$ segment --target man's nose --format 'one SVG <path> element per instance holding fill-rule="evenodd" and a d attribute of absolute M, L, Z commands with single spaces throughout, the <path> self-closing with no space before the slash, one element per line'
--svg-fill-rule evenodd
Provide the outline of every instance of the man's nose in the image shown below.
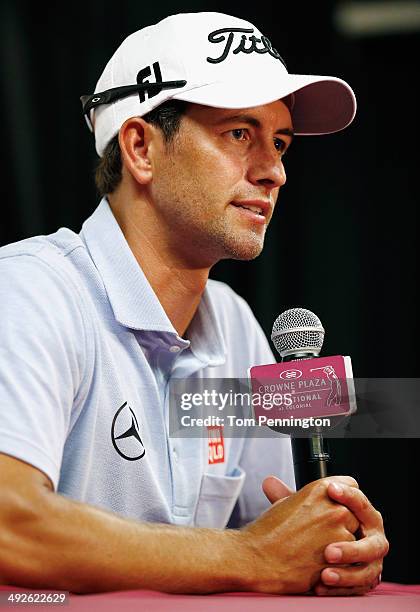
<path fill-rule="evenodd" d="M 283 163 L 280 156 L 280 152 L 275 150 L 273 143 L 269 146 L 260 146 L 253 151 L 252 156 L 250 160 L 248 172 L 248 180 L 255 185 L 263 185 L 269 190 L 279 188 L 285 184 L 286 180 L 286 175 Z"/>

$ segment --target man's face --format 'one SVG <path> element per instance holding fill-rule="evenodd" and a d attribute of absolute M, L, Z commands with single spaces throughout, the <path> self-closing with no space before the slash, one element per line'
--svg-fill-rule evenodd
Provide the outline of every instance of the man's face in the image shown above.
<path fill-rule="evenodd" d="M 244 260 L 254 259 L 262 250 L 266 229 L 270 221 L 280 188 L 286 179 L 282 158 L 292 139 L 292 124 L 289 110 L 283 102 L 277 101 L 263 106 L 238 110 L 219 109 L 198 105 L 190 105 L 181 122 L 179 132 L 169 148 L 162 138 L 156 142 L 152 159 L 153 179 L 149 187 L 149 193 L 158 221 L 159 231 L 169 248 L 197 267 L 210 266 L 222 259 L 230 258 Z"/>

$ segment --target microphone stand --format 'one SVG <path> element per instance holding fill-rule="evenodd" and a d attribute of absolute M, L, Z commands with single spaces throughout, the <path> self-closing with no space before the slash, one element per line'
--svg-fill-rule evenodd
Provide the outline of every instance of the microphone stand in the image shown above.
<path fill-rule="evenodd" d="M 291 437 L 293 460 L 295 473 L 296 487 L 298 489 L 315 480 L 328 476 L 328 464 L 330 457 L 327 442 L 320 432 L 316 432 L 308 438 L 299 438 Z"/>
<path fill-rule="evenodd" d="M 309 437 L 291 437 L 291 441 L 296 485 L 297 490 L 315 480 L 328 476 L 328 463 L 330 458 L 327 441 L 323 437 L 321 427 L 315 427 L 315 432 Z M 309 352 L 286 355 L 282 360 L 283 362 L 296 361 L 312 358 L 318 356 Z"/>

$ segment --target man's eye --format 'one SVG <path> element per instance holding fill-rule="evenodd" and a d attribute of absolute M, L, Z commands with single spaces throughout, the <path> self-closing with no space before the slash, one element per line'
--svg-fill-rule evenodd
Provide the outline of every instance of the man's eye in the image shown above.
<path fill-rule="evenodd" d="M 231 132 L 235 140 L 244 140 L 247 132 L 247 130 L 243 128 L 236 128 L 238 129 L 233 129 Z"/>
<path fill-rule="evenodd" d="M 279 138 L 275 138 L 274 140 L 274 144 L 277 151 L 281 153 L 285 153 L 287 147 L 286 142 Z"/>

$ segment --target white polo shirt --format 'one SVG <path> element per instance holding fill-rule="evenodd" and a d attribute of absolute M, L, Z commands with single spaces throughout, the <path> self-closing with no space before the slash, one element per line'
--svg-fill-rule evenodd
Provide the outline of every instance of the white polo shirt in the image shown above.
<path fill-rule="evenodd" d="M 294 487 L 290 442 L 287 438 L 225 438 L 225 461 L 209 464 L 207 438 L 173 438 L 168 435 L 168 389 L 171 378 L 246 378 L 248 366 L 274 362 L 267 340 L 246 302 L 224 284 L 210 279 L 189 330 L 189 341 L 179 337 L 134 257 L 105 198 L 77 234 L 65 227 L 50 235 L 32 238 L 0 248 L 0 451 L 18 458 L 47 473 L 58 493 L 138 520 L 224 528 L 239 497 L 239 524 L 255 518 L 268 504 L 261 490 L 261 479 L 272 472 Z"/>

